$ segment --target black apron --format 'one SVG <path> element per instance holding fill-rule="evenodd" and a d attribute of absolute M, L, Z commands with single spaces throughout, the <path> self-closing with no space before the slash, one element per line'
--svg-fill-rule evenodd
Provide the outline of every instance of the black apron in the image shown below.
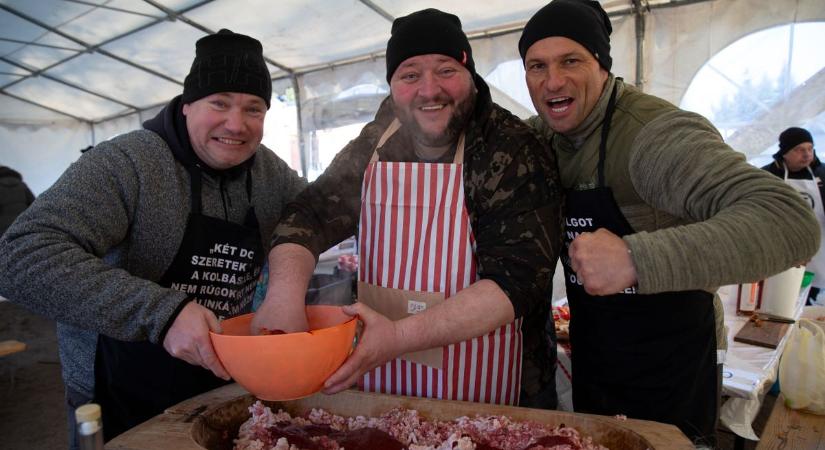
<path fill-rule="evenodd" d="M 570 266 L 569 245 L 578 234 L 604 228 L 621 237 L 634 232 L 615 201 L 611 190 L 604 182 L 604 162 L 610 123 L 615 106 L 616 88 L 612 92 L 602 130 L 598 164 L 598 185 L 595 189 L 566 192 L 566 211 L 564 245 L 562 255 L 568 299 L 571 311 L 570 335 L 573 375 L 573 405 L 576 412 L 610 415 L 623 414 L 631 418 L 651 420 L 674 424 L 696 443 L 713 445 L 717 402 L 717 381 L 716 348 L 713 295 L 703 291 L 687 291 L 640 295 L 632 287 L 613 295 L 593 296 L 586 293 Z"/>
<path fill-rule="evenodd" d="M 255 287 L 264 257 L 254 206 L 249 208 L 243 225 L 238 224 L 201 214 L 201 170 L 195 167 L 190 169 L 192 204 L 183 240 L 171 264 L 158 283 L 162 286 L 189 293 L 198 303 L 214 312 L 219 320 L 250 312 Z M 102 408 L 105 440 L 110 439 L 160 413 L 176 403 L 228 383 L 212 374 L 209 370 L 188 363 L 168 354 L 161 344 L 154 344 L 147 341 L 127 342 L 99 335 L 95 367 L 95 398 Z M 247 195 L 251 200 L 251 173 L 247 170 Z"/>

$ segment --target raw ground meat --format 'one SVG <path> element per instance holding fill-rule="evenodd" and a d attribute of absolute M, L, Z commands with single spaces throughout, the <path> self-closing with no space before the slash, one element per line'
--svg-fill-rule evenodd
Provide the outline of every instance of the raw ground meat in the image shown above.
<path fill-rule="evenodd" d="M 233 450 L 358 450 L 362 449 L 457 450 L 608 450 L 602 446 L 594 444 L 590 437 L 582 437 L 577 430 L 562 425 L 555 427 L 527 421 L 514 421 L 505 416 L 490 416 L 462 417 L 449 421 L 432 420 L 424 418 L 415 410 L 396 408 L 378 417 L 342 417 L 320 409 L 313 409 L 303 417 L 293 417 L 281 410 L 275 413 L 259 401 L 249 407 L 251 418 L 241 425 Z"/>

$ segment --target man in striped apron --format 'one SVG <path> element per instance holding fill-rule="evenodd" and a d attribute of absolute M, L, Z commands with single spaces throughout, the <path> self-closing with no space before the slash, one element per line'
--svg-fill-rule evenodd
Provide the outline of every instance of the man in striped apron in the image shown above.
<path fill-rule="evenodd" d="M 344 310 L 360 316 L 365 329 L 353 354 L 325 385 L 328 394 L 353 386 L 372 392 L 504 404 L 555 407 L 554 359 L 544 333 L 548 318 L 552 276 L 560 244 L 560 196 L 551 153 L 510 113 L 491 102 L 488 85 L 475 73 L 470 45 L 457 17 L 431 8 L 395 20 L 387 50 L 387 79 L 392 89 L 373 122 L 338 155 L 326 172 L 287 208 L 275 236 L 269 267 L 284 268 L 271 274 L 267 296 L 253 324 L 253 332 L 262 327 L 290 331 L 306 328 L 301 295 L 320 252 L 357 231 L 359 245 L 358 302 Z"/>

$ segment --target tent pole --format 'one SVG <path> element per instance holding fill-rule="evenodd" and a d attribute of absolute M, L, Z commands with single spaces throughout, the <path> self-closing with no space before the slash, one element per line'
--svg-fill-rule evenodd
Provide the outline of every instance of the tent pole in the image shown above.
<path fill-rule="evenodd" d="M 370 0 L 360 0 L 360 2 L 375 12 L 380 15 L 391 23 L 396 19 L 390 14 Z"/>
<path fill-rule="evenodd" d="M 301 95 L 297 75 L 291 74 L 291 79 L 294 95 L 296 107 L 298 142 L 301 168 L 303 177 L 308 179 L 308 168 L 304 134 L 302 120 Z"/>
<path fill-rule="evenodd" d="M 5 95 L 20 101 L 31 104 L 56 113 L 69 117 L 76 120 L 80 122 L 89 122 L 89 120 L 69 113 L 46 105 L 41 103 L 36 102 L 19 96 L 11 93 L 7 91 L 3 88 L 0 88 L 0 95 Z"/>
<path fill-rule="evenodd" d="M 783 89 L 783 98 L 787 99 L 791 91 L 791 75 L 790 73 L 793 61 L 795 36 L 796 16 L 796 11 L 795 13 L 794 22 L 790 24 L 789 30 L 788 49 L 788 60 L 783 71 L 784 84 Z"/>
<path fill-rule="evenodd" d="M 130 59 L 119 56 L 103 48 L 103 46 L 115 40 L 142 30 L 158 22 L 163 20 L 161 19 L 131 30 L 128 32 L 105 41 L 94 45 L 85 42 L 69 34 L 34 17 L 30 16 L 7 5 L 0 4 L 0 9 L 4 10 L 22 19 L 83 47 L 85 51 L 78 51 L 73 55 L 49 67 L 53 66 L 86 53 L 97 53 L 155 76 L 175 84 L 182 85 L 183 83 L 171 77 L 160 72 L 137 63 Z M 30 77 L 29 75 L 19 80 L 15 80 L 14 84 Z M 9 87 L 12 83 L 4 86 Z M 47 69 L 40 69 L 44 71 Z"/>
<path fill-rule="evenodd" d="M 644 60 L 645 56 L 644 52 L 645 48 L 644 44 L 645 36 L 646 15 L 644 10 L 649 10 L 645 0 L 632 0 L 636 35 L 636 66 L 635 85 L 640 91 L 644 91 Z"/>

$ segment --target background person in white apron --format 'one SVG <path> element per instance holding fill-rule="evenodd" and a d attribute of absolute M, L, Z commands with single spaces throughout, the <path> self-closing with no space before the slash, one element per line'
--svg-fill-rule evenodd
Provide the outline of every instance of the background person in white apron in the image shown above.
<path fill-rule="evenodd" d="M 387 76 L 392 95 L 381 106 L 375 120 L 337 156 L 326 172 L 289 205 L 278 227 L 269 266 L 285 269 L 271 273 L 267 296 L 252 326 L 291 330 L 306 328 L 302 299 L 318 253 L 359 231 L 359 302 L 344 311 L 360 316 L 365 325 L 359 344 L 344 365 L 327 381 L 326 392 L 333 393 L 354 385 L 373 392 L 551 408 L 555 406 L 554 363 L 544 331 L 549 314 L 552 275 L 560 244 L 560 197 L 551 154 L 518 118 L 491 102 L 488 85 L 475 73 L 470 46 L 457 17 L 431 8 L 395 20 L 387 50 Z"/>
<path fill-rule="evenodd" d="M 782 132 L 779 137 L 779 150 L 773 155 L 774 161 L 761 168 L 783 179 L 803 196 L 812 208 L 820 226 L 820 233 L 825 243 L 825 211 L 823 207 L 825 168 L 816 155 L 812 135 L 808 130 L 797 127 L 790 127 Z M 815 274 L 809 294 L 808 303 L 825 305 L 825 298 L 817 297 L 825 285 L 825 254 L 821 245 L 819 250 L 806 265 L 806 270 Z"/>

